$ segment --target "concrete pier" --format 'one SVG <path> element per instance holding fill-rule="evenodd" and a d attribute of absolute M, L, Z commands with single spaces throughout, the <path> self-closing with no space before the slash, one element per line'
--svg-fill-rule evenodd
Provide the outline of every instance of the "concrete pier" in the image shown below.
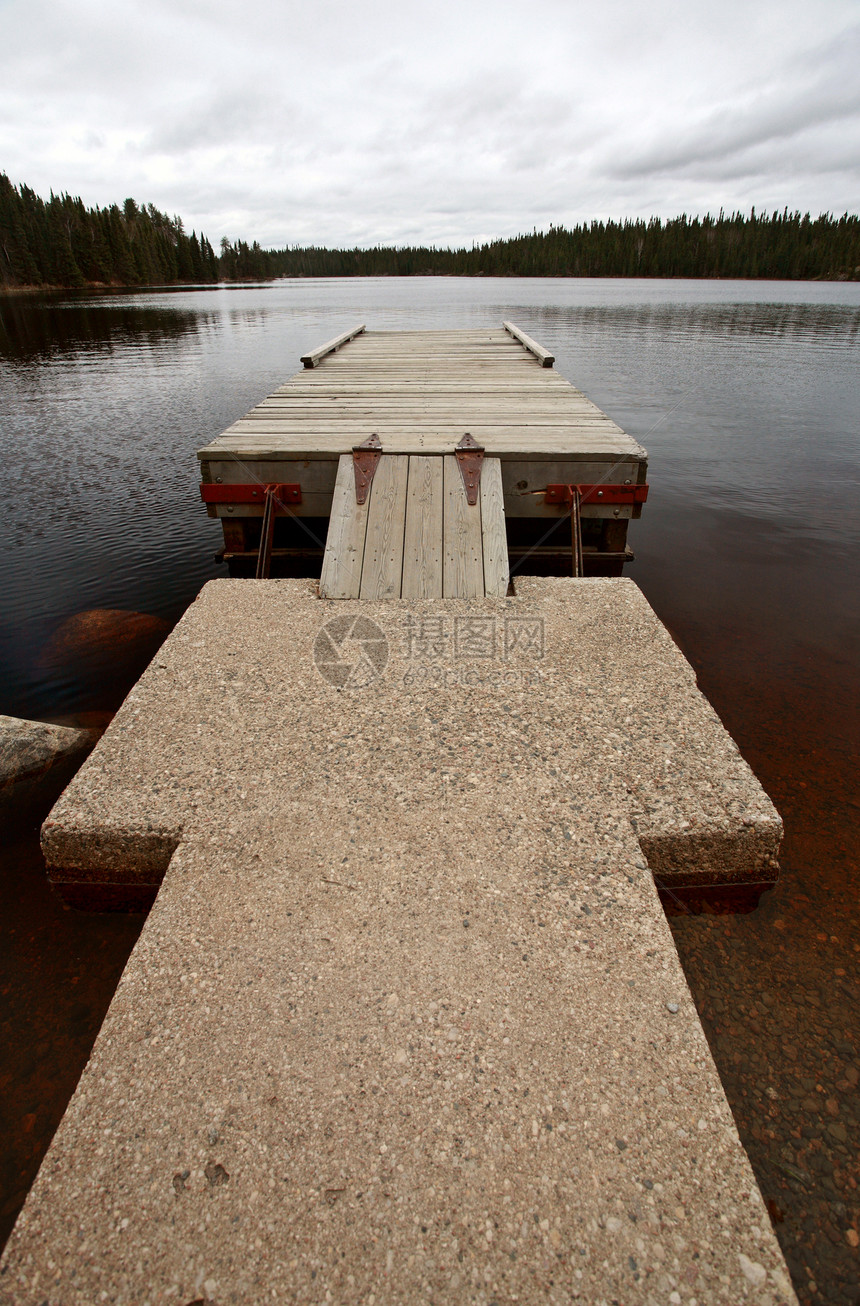
<path fill-rule="evenodd" d="M 682 974 L 654 884 L 772 879 L 781 829 L 777 814 L 696 686 L 692 671 L 631 581 L 519 579 L 515 597 L 469 601 L 322 602 L 307 581 L 214 581 L 192 605 L 46 823 L 43 842 L 53 878 L 69 895 L 148 893 L 164 880 L 86 1069 L 6 1250 L 0 1271 L 0 1303 L 51 1303 L 470 1302 L 795 1303 L 791 1285 Z"/>

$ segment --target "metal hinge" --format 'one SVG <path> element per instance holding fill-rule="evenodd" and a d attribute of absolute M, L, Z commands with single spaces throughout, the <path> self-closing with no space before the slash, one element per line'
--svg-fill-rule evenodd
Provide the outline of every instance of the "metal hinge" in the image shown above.
<path fill-rule="evenodd" d="M 455 454 L 462 476 L 468 504 L 473 507 L 477 504 L 484 450 L 469 433 L 465 433 L 455 450 Z"/>
<path fill-rule="evenodd" d="M 377 466 L 381 456 L 382 448 L 379 436 L 375 433 L 362 443 L 353 447 L 352 453 L 355 481 L 356 503 L 362 505 L 366 502 L 372 480 Z"/>

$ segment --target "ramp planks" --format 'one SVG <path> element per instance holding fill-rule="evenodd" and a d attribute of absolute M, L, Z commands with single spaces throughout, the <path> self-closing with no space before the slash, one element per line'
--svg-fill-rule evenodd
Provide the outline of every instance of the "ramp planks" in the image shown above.
<path fill-rule="evenodd" d="M 457 458 L 382 454 L 365 505 L 357 503 L 352 456 L 343 455 L 339 463 L 320 583 L 320 597 L 332 599 L 466 598 L 503 597 L 508 593 L 509 572 L 500 462 L 495 458 L 484 458 L 477 504 L 469 506 Z"/>

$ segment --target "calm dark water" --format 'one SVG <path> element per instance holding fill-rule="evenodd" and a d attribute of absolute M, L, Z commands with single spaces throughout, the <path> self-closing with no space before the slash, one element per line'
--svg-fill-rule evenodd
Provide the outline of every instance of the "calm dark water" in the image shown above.
<path fill-rule="evenodd" d="M 693 663 L 706 691 L 787 822 L 780 884 L 751 915 L 675 915 L 671 925 L 714 1055 L 802 1301 L 857 1305 L 860 1219 L 858 985 L 858 668 L 860 664 L 860 285 L 534 280 L 381 279 L 285 282 L 259 287 L 0 301 L 0 450 L 5 477 L 6 540 L 0 613 L 0 711 L 37 717 L 114 707 L 127 685 L 93 684 L 42 659 L 46 641 L 67 616 L 92 607 L 121 607 L 175 620 L 208 578 L 223 572 L 212 560 L 221 538 L 199 504 L 195 451 L 296 369 L 301 352 L 360 320 L 379 329 L 483 326 L 511 318 L 556 352 L 558 368 L 650 450 L 652 491 L 644 518 L 630 529 L 637 560 L 629 570 Z M 6 1230 L 63 1109 L 141 922 L 64 914 L 44 891 L 32 838 L 6 854 L 6 957 L 0 1011 L 7 1033 L 0 1082 L 6 1112 L 2 1153 Z"/>

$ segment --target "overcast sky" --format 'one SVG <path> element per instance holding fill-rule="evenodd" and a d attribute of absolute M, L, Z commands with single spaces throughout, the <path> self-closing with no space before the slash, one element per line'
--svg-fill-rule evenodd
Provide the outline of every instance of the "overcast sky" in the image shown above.
<path fill-rule="evenodd" d="M 0 170 L 40 192 L 71 191 L 92 206 L 134 198 L 177 214 L 216 244 L 223 234 L 276 246 L 288 244 L 465 243 L 594 218 L 777 207 L 856 212 L 860 207 L 860 8 L 855 0 L 608 0 L 526 3 L 522 0 L 329 0 L 322 4 L 264 0 L 248 8 L 226 0 L 0 0 Z"/>

